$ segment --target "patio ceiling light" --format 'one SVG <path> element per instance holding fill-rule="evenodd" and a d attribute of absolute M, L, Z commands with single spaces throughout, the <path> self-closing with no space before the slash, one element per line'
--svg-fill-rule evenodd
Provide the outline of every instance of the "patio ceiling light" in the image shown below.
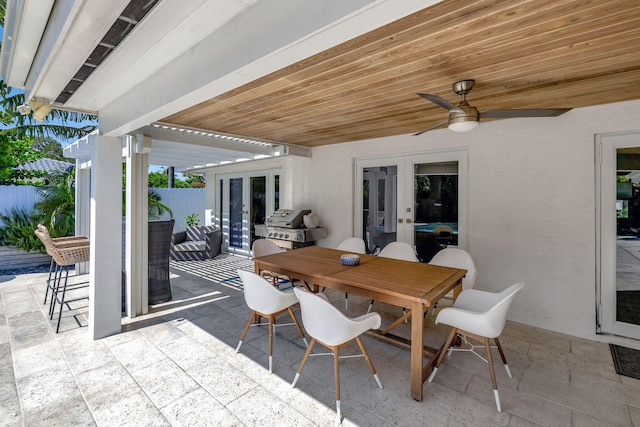
<path fill-rule="evenodd" d="M 201 130 L 195 129 L 184 128 L 162 124 L 157 123 L 150 125 L 154 127 L 175 131 L 190 133 L 221 139 L 268 147 L 271 147 L 278 144 L 271 142 L 254 139 L 244 137 L 230 134 L 226 134 L 218 132 L 216 133 L 209 133 Z"/>
<path fill-rule="evenodd" d="M 35 101 L 31 101 L 30 104 L 32 109 L 34 110 L 33 117 L 36 121 L 43 122 L 46 116 L 52 111 L 52 107 L 48 103 L 44 102 Z"/>
<path fill-rule="evenodd" d="M 17 111 L 22 115 L 27 115 L 31 111 L 31 107 L 27 104 L 22 104 L 17 107 Z"/>

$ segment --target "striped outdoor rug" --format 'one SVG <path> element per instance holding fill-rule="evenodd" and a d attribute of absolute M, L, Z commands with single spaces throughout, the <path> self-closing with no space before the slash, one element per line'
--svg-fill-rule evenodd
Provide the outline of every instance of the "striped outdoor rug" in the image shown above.
<path fill-rule="evenodd" d="M 213 259 L 208 260 L 186 261 L 178 261 L 170 260 L 170 268 L 177 270 L 220 284 L 232 287 L 239 290 L 243 289 L 241 280 L 237 273 L 238 269 L 254 272 L 254 264 L 252 260 L 244 257 L 223 253 Z M 291 289 L 291 287 L 288 281 L 284 280 L 279 283 L 278 289 L 283 290 Z"/>
<path fill-rule="evenodd" d="M 242 289 L 242 284 L 237 272 L 238 269 L 249 271 L 254 271 L 254 264 L 250 259 L 225 253 L 222 253 L 213 259 L 208 260 L 188 261 L 170 261 L 170 268 L 177 270 L 220 284 L 229 286 L 238 289 Z"/>

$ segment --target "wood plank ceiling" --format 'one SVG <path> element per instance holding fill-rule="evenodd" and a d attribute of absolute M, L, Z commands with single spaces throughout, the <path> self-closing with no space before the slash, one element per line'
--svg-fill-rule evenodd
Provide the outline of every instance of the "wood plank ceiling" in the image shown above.
<path fill-rule="evenodd" d="M 416 132 L 447 119 L 447 112 L 417 96 L 417 91 L 434 93 L 457 105 L 460 98 L 451 91 L 451 83 L 466 78 L 474 78 L 477 84 L 467 99 L 480 110 L 521 108 L 580 107 L 640 99 L 640 2 L 633 0 L 489 0 L 482 1 L 446 0 L 438 4 L 166 118 L 162 122 L 272 140 L 309 147 Z"/>

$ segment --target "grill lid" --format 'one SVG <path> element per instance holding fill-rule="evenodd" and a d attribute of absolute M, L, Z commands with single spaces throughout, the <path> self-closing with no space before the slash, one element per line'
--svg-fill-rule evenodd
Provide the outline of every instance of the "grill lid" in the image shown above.
<path fill-rule="evenodd" d="M 303 222 L 303 217 L 311 212 L 311 210 L 296 210 L 278 209 L 271 215 L 265 221 L 266 225 L 271 226 L 287 228 L 297 228 L 301 226 Z"/>

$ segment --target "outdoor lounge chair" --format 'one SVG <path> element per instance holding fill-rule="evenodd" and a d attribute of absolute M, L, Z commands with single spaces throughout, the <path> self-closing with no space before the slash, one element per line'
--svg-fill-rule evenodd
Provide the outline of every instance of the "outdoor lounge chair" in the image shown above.
<path fill-rule="evenodd" d="M 185 231 L 172 234 L 170 256 L 172 260 L 185 261 L 211 259 L 220 254 L 222 237 L 221 229 L 211 226 L 189 226 Z"/>

